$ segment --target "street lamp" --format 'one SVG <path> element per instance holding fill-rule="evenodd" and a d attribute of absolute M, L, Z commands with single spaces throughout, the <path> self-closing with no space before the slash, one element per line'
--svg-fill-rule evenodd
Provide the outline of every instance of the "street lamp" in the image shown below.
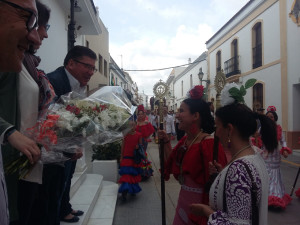
<path fill-rule="evenodd" d="M 70 0 L 70 21 L 68 25 L 68 50 L 69 50 L 74 47 L 75 39 L 75 27 L 76 23 L 74 19 L 74 12 L 81 12 L 82 10 L 78 4 L 78 1 L 76 0 Z"/>
<path fill-rule="evenodd" d="M 210 80 L 203 80 L 204 74 L 202 70 L 202 68 L 200 68 L 199 71 L 198 76 L 200 81 L 200 85 L 202 85 L 202 81 L 207 82 L 207 84 L 210 84 Z"/>

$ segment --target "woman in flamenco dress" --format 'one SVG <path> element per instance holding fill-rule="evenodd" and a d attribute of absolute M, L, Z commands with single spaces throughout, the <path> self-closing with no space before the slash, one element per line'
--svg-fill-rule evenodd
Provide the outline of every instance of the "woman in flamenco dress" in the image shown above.
<path fill-rule="evenodd" d="M 145 159 L 143 159 L 141 163 L 142 173 L 142 179 L 145 180 L 154 174 L 152 168 L 151 163 L 148 159 L 147 154 L 147 149 L 148 143 L 147 139 L 148 139 L 150 135 L 152 135 L 155 130 L 154 129 L 150 122 L 146 120 L 146 114 L 143 105 L 139 105 L 137 111 L 137 122 L 136 131 L 142 134 L 142 143 L 145 153 Z"/>
<path fill-rule="evenodd" d="M 127 194 L 128 193 L 134 196 L 142 190 L 139 185 L 139 182 L 141 182 L 141 170 L 140 165 L 135 163 L 134 158 L 134 153 L 135 149 L 140 147 L 142 143 L 142 137 L 141 133 L 135 131 L 136 126 L 136 122 L 134 120 L 130 120 L 129 122 L 131 126 L 131 131 L 124 137 L 123 142 L 121 156 L 119 173 L 121 176 L 118 182 L 121 184 L 118 192 L 122 194 L 122 201 L 126 200 Z"/>
<path fill-rule="evenodd" d="M 209 105 L 202 99 L 203 93 L 203 86 L 197 85 L 188 92 L 188 97 L 181 104 L 177 118 L 179 122 L 178 128 L 185 131 L 186 135 L 180 140 L 173 150 L 170 144 L 170 139 L 164 130 L 159 131 L 159 138 L 164 140 L 164 149 L 166 162 L 165 175 L 165 180 L 168 180 L 171 173 L 178 180 L 181 185 L 175 216 L 173 221 L 173 225 L 182 225 L 207 224 L 207 218 L 202 216 L 196 216 L 191 214 L 189 208 L 190 204 L 195 203 L 199 203 L 208 204 L 208 193 L 204 189 L 210 178 L 209 167 L 209 162 L 213 162 L 213 157 L 214 137 L 210 134 L 214 132 L 214 120 L 210 112 Z M 224 167 L 227 162 L 224 151 L 220 144 L 218 144 L 218 162 Z"/>
<path fill-rule="evenodd" d="M 292 199 L 289 194 L 285 193 L 285 188 L 282 180 L 280 171 L 281 155 L 285 157 L 292 153 L 291 149 L 287 147 L 282 130 L 281 125 L 277 124 L 277 139 L 279 143 L 278 147 L 272 153 L 268 153 L 263 144 L 262 147 L 262 156 L 265 161 L 267 168 L 269 176 L 269 192 L 268 203 L 269 207 L 285 209 Z M 277 123 L 278 117 L 275 106 L 268 106 L 266 116 L 267 116 L 276 123 Z"/>

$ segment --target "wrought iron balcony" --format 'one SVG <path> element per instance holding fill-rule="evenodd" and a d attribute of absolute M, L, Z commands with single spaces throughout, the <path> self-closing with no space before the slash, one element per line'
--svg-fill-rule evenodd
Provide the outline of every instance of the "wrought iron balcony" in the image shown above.
<path fill-rule="evenodd" d="M 241 72 L 239 68 L 239 56 L 236 56 L 224 62 L 224 72 L 227 78 L 233 75 L 240 74 Z"/>
<path fill-rule="evenodd" d="M 257 68 L 261 66 L 262 66 L 262 45 L 260 44 L 256 46 L 251 50 L 253 50 L 252 54 L 253 52 L 253 69 Z"/>

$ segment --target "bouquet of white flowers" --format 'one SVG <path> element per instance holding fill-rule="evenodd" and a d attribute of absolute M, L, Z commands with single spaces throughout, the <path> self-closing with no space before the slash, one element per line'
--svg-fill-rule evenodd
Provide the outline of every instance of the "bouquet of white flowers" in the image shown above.
<path fill-rule="evenodd" d="M 27 129 L 25 135 L 36 141 L 39 145 L 44 147 L 46 151 L 43 148 L 42 155 L 42 159 L 43 163 L 51 163 L 62 162 L 70 158 L 87 142 L 99 145 L 113 142 L 122 138 L 131 129 L 128 125 L 128 119 L 134 114 L 136 107 L 131 104 L 122 88 L 115 86 L 107 86 L 100 89 L 90 96 L 85 98 L 76 93 L 72 92 L 62 96 L 56 103 L 51 105 L 33 127 Z M 6 166 L 8 173 L 11 171 L 22 170 L 22 176 L 26 176 L 31 166 L 28 162 L 27 158 L 24 156 Z"/>
<path fill-rule="evenodd" d="M 128 120 L 134 113 L 136 107 L 132 106 L 126 95 L 121 87 L 115 87 L 107 86 L 100 89 L 90 96 L 86 98 L 82 98 L 79 94 L 72 92 L 62 96 L 58 102 L 50 106 L 44 116 L 39 120 L 35 126 L 27 130 L 28 134 L 27 135 L 34 139 L 38 143 L 42 145 L 48 150 L 60 151 L 72 153 L 80 146 L 82 146 L 84 142 L 88 141 L 94 144 L 105 144 L 116 140 L 122 138 L 129 128 L 127 124 Z"/>

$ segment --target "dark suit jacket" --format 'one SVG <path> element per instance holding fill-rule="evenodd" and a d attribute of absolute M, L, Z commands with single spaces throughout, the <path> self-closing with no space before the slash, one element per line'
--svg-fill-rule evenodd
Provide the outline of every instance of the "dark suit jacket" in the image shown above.
<path fill-rule="evenodd" d="M 56 69 L 56 70 L 52 72 L 47 74 L 47 76 L 49 80 L 52 85 L 57 96 L 59 98 L 60 96 L 72 91 L 71 88 L 69 80 L 64 68 L 63 66 Z"/>

